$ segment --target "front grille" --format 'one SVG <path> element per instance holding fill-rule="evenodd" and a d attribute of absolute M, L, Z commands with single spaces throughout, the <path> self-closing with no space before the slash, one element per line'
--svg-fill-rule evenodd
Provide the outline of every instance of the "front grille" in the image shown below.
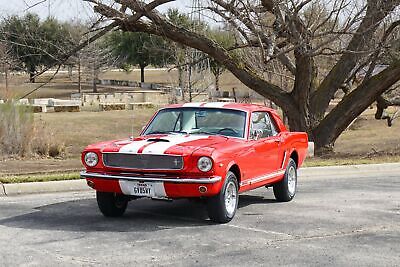
<path fill-rule="evenodd" d="M 104 165 L 108 167 L 122 168 L 131 169 L 154 170 L 179 170 L 183 169 L 183 160 L 182 156 L 162 155 L 135 154 L 111 153 L 103 153 L 103 159 Z"/>

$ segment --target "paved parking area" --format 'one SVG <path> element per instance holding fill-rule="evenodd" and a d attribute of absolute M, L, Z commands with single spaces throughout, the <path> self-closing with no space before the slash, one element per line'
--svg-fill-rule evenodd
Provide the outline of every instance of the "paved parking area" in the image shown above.
<path fill-rule="evenodd" d="M 102 217 L 98 211 L 93 192 L 40 194 L 8 197 L 0 197 L 0 266 L 7 266 L 69 266 L 73 265 L 84 266 L 98 265 L 127 266 L 256 266 L 300 265 L 305 266 L 400 266 L 400 175 L 397 169 L 383 171 L 377 170 L 345 172 L 337 171 L 326 172 L 321 167 L 321 175 L 301 176 L 299 180 L 299 190 L 295 200 L 289 203 L 278 203 L 274 201 L 272 190 L 263 188 L 241 195 L 238 212 L 233 222 L 223 225 L 217 225 L 208 221 L 204 207 L 199 203 L 182 200 L 171 202 L 162 202 L 143 199 L 131 202 L 124 218 L 110 219 Z"/>

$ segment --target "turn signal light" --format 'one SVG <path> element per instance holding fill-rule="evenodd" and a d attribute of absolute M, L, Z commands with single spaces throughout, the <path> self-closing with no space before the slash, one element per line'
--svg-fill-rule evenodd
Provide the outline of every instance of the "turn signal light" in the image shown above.
<path fill-rule="evenodd" d="M 199 192 L 203 194 L 207 192 L 207 187 L 205 186 L 199 186 Z"/>
<path fill-rule="evenodd" d="M 93 189 L 95 189 L 95 183 L 93 181 L 89 180 L 87 180 L 87 185 Z"/>

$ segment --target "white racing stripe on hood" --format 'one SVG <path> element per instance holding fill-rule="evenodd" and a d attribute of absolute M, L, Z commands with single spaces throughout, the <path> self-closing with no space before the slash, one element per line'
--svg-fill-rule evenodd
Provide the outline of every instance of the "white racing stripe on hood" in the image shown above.
<path fill-rule="evenodd" d="M 208 138 L 210 136 L 206 135 L 183 135 L 177 134 L 179 135 L 171 135 L 164 137 L 160 138 L 162 139 L 170 141 L 168 142 L 157 142 L 150 145 L 145 148 L 144 149 L 142 153 L 145 154 L 164 154 L 166 150 L 167 150 L 173 146 L 178 145 L 182 143 Z"/>
<path fill-rule="evenodd" d="M 140 148 L 149 143 L 147 140 L 143 140 L 139 141 L 134 141 L 131 143 L 120 148 L 119 152 L 122 153 L 130 153 L 134 154 L 137 153 Z"/>

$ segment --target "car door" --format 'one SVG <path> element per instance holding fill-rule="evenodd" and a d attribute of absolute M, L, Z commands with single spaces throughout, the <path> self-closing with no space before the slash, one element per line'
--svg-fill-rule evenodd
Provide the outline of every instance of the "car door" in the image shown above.
<path fill-rule="evenodd" d="M 280 158 L 281 142 L 277 128 L 270 115 L 268 112 L 253 112 L 252 114 L 251 121 L 250 136 L 253 141 L 254 155 L 253 165 L 254 167 L 254 177 L 260 177 L 268 175 L 277 171 L 280 167 Z"/>

